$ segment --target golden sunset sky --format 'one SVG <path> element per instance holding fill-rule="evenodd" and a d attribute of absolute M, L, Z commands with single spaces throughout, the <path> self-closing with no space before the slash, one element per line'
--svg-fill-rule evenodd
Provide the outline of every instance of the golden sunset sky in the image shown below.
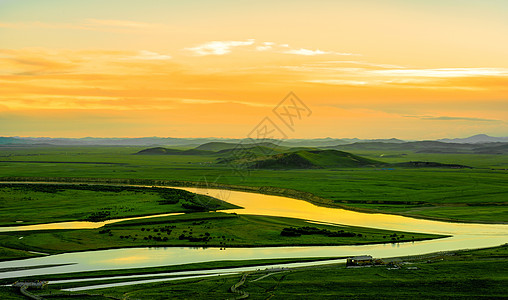
<path fill-rule="evenodd" d="M 155 1 L 0 0 L 0 136 L 101 137 L 135 137 L 146 136 L 179 137 L 245 137 L 291 90 L 313 111 L 311 116 L 298 121 L 291 138 L 336 137 L 426 139 L 467 136 L 482 133 L 508 137 L 508 1 L 429 0 L 419 1 Z"/>

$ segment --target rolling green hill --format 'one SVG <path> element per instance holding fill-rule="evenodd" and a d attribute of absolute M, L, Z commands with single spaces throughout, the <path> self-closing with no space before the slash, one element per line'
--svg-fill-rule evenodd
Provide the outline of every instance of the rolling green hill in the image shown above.
<path fill-rule="evenodd" d="M 170 149 L 162 147 L 153 147 L 155 148 L 150 148 L 142 150 L 134 154 L 139 155 L 206 155 L 215 153 L 213 151 L 209 151 L 192 149 L 186 150 Z"/>
<path fill-rule="evenodd" d="M 316 150 L 309 149 L 305 150 L 294 151 L 265 156 L 257 155 L 231 156 L 224 158 L 219 158 L 219 163 L 232 162 L 247 165 L 251 168 L 256 169 L 321 169 L 344 168 L 374 167 L 391 168 L 452 168 L 456 169 L 461 168 L 471 168 L 467 166 L 456 164 L 445 164 L 436 162 L 422 161 L 415 161 L 396 163 L 392 164 L 363 157 L 351 153 L 335 150 Z"/>
<path fill-rule="evenodd" d="M 252 164 L 252 168 L 273 169 L 287 169 L 310 168 L 332 168 L 357 167 L 372 166 L 385 165 L 385 163 L 378 161 L 365 158 L 346 152 L 334 150 L 302 150 L 294 152 L 283 153 L 261 158 L 253 161 Z"/>
<path fill-rule="evenodd" d="M 386 151 L 410 151 L 416 153 L 432 153 L 455 154 L 508 154 L 508 143 L 495 142 L 476 144 L 467 144 L 433 141 L 418 141 L 416 142 L 395 143 L 375 142 L 359 142 L 346 145 L 340 145 L 325 147 L 322 148 L 328 149 L 343 150 L 348 151 L 363 150 Z"/>
<path fill-rule="evenodd" d="M 221 142 L 210 142 L 203 144 L 193 149 L 198 150 L 213 151 L 217 151 L 234 148 L 237 144 L 233 143 Z"/>
<path fill-rule="evenodd" d="M 229 150 L 242 149 L 240 148 L 246 149 L 259 147 L 263 147 L 271 149 L 287 149 L 286 147 L 282 147 L 270 142 L 250 143 L 241 143 L 241 145 L 238 143 L 215 142 L 210 142 L 201 145 L 193 149 L 219 152 Z"/>
<path fill-rule="evenodd" d="M 241 153 L 243 153 L 258 156 L 263 156 L 277 154 L 282 152 L 282 150 L 276 148 L 259 145 L 255 146 L 246 146 L 238 148 L 232 149 L 227 149 L 215 152 L 218 154 L 222 156 L 237 156 Z"/>

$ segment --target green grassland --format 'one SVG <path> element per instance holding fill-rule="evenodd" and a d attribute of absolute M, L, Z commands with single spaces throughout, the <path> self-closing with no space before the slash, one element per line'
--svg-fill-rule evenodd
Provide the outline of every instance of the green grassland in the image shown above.
<path fill-rule="evenodd" d="M 0 184 L 0 226 L 35 224 L 42 223 L 79 220 L 98 221 L 140 215 L 180 212 L 190 212 L 202 210 L 238 208 L 235 206 L 208 196 L 197 196 L 186 191 L 148 187 L 122 187 L 95 185 L 13 184 Z M 198 207 L 202 203 L 204 207 Z M 192 206 L 193 201 L 197 204 Z"/>
<path fill-rule="evenodd" d="M 394 243 L 443 237 L 438 235 L 380 230 L 360 227 L 319 225 L 309 223 L 303 220 L 288 218 L 204 212 L 200 213 L 190 213 L 183 215 L 134 220 L 115 223 L 96 229 L 8 232 L 0 234 L 0 245 L 13 249 L 37 251 L 53 254 L 67 252 L 114 248 L 152 246 L 235 247 L 321 245 L 350 245 L 376 243 Z M 299 236 L 284 236 L 280 233 L 285 229 L 293 228 L 305 232 Z"/>
<path fill-rule="evenodd" d="M 405 168 L 401 167 L 379 168 L 372 167 L 352 168 L 274 170 L 240 170 L 242 177 L 228 165 L 217 163 L 218 155 L 132 155 L 145 148 L 137 147 L 0 147 L 0 161 L 25 161 L 23 162 L 0 162 L 0 177 L 61 177 L 143 179 L 203 182 L 212 182 L 257 188 L 261 191 L 266 187 L 288 189 L 311 193 L 320 198 L 323 205 L 349 207 L 355 209 L 366 209 L 412 216 L 447 220 L 485 222 L 508 222 L 508 155 L 466 154 L 434 154 L 392 151 L 359 150 L 353 154 L 390 163 L 397 163 L 407 161 L 431 161 L 450 164 L 459 164 L 475 167 L 473 169 L 419 168 Z"/>
<path fill-rule="evenodd" d="M 392 299 L 406 299 L 411 298 L 426 299 L 501 299 L 506 297 L 508 290 L 508 277 L 506 271 L 508 267 L 508 246 L 480 250 L 464 251 L 448 254 L 438 254 L 395 259 L 390 259 L 401 268 L 389 269 L 385 266 L 380 266 L 361 268 L 345 268 L 345 264 L 333 264 L 325 266 L 309 267 L 271 272 L 263 271 L 249 272 L 245 282 L 239 289 L 249 294 L 249 299 Z M 242 274 L 218 277 L 194 279 L 119 287 L 88 291 L 84 294 L 94 294 L 103 299 L 107 297 L 122 298 L 165 299 L 169 296 L 173 299 L 228 299 L 236 296 L 229 291 L 230 287 L 240 281 Z M 16 291 L 11 288 L 3 287 L 0 292 L 4 299 L 16 299 Z M 48 293 L 47 289 L 38 293 Z"/>
<path fill-rule="evenodd" d="M 40 256 L 38 254 L 32 253 L 28 251 L 16 249 L 9 248 L 1 246 L 0 247 L 0 261 L 18 259 L 28 258 Z"/>

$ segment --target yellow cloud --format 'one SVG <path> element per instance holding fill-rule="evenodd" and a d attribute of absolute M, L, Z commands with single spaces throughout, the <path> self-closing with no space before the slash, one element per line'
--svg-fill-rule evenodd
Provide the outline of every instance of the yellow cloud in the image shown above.
<path fill-rule="evenodd" d="M 195 55 L 201 56 L 214 55 L 222 55 L 230 53 L 232 49 L 236 47 L 253 45 L 255 41 L 254 39 L 250 39 L 245 41 L 213 41 L 202 44 L 194 47 L 186 48 L 186 50 L 191 51 Z"/>

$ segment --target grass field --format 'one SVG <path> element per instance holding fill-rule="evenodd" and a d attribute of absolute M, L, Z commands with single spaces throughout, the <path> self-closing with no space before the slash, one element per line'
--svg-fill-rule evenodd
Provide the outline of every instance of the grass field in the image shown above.
<path fill-rule="evenodd" d="M 145 187 L 115 187 L 96 185 L 76 185 L 0 184 L 0 226 L 21 225 L 80 220 L 99 221 L 130 216 L 180 212 L 191 212 L 200 210 L 238 208 L 228 203 L 209 197 L 200 195 L 197 199 L 194 194 L 185 191 Z M 190 206 L 191 201 L 196 202 L 196 207 Z M 200 202 L 203 203 L 203 208 L 199 207 Z"/>
<path fill-rule="evenodd" d="M 4 233 L 0 234 L 0 245 L 13 249 L 37 251 L 54 254 L 66 252 L 113 248 L 150 246 L 235 247 L 268 246 L 327 245 L 348 245 L 378 243 L 393 243 L 442 237 L 437 235 L 391 231 L 349 226 L 338 227 L 334 226 L 310 224 L 302 220 L 287 218 L 219 213 L 190 213 L 184 215 L 127 221 L 111 224 L 98 229 L 35 231 Z M 281 236 L 283 229 L 294 228 L 311 227 L 316 228 L 298 236 Z"/>
<path fill-rule="evenodd" d="M 28 258 L 35 257 L 39 256 L 39 255 L 23 250 L 14 249 L 0 246 L 0 261 L 16 259 Z"/>
<path fill-rule="evenodd" d="M 274 187 L 298 190 L 311 193 L 328 201 L 328 205 L 337 204 L 354 208 L 374 209 L 384 212 L 461 221 L 508 222 L 508 155 L 440 154 L 405 153 L 402 157 L 396 153 L 382 153 L 371 151 L 358 152 L 358 154 L 388 162 L 399 162 L 413 160 L 435 161 L 445 163 L 456 163 L 475 167 L 475 169 L 435 169 L 373 168 L 275 170 L 251 170 L 242 177 L 235 173 L 225 164 L 216 164 L 217 155 L 133 155 L 143 147 L 20 147 L 16 148 L 0 147 L 0 161 L 26 161 L 24 162 L 0 162 L 0 177 L 63 177 L 179 180 L 201 182 L 215 182 L 227 184 L 256 187 Z"/>
<path fill-rule="evenodd" d="M 398 268 L 390 269 L 386 266 L 380 266 L 361 268 L 347 268 L 341 264 L 276 271 L 267 276 L 267 271 L 249 272 L 245 283 L 239 289 L 250 294 L 249 299 L 300 299 L 304 298 L 327 299 L 391 299 L 395 298 L 400 299 L 414 298 L 421 299 L 504 299 L 508 292 L 508 277 L 506 271 L 508 267 L 508 245 L 500 247 L 469 251 L 461 251 L 449 254 L 438 254 L 415 257 L 391 259 Z M 165 299 L 170 295 L 172 299 L 228 299 L 236 296 L 229 291 L 230 287 L 240 281 L 242 275 L 226 276 L 146 284 L 87 291 L 86 294 L 95 294 L 98 300 L 108 297 L 122 298 Z M 19 299 L 14 289 L 2 287 L 0 293 L 3 299 Z M 41 293 L 48 293 L 47 289 Z"/>

